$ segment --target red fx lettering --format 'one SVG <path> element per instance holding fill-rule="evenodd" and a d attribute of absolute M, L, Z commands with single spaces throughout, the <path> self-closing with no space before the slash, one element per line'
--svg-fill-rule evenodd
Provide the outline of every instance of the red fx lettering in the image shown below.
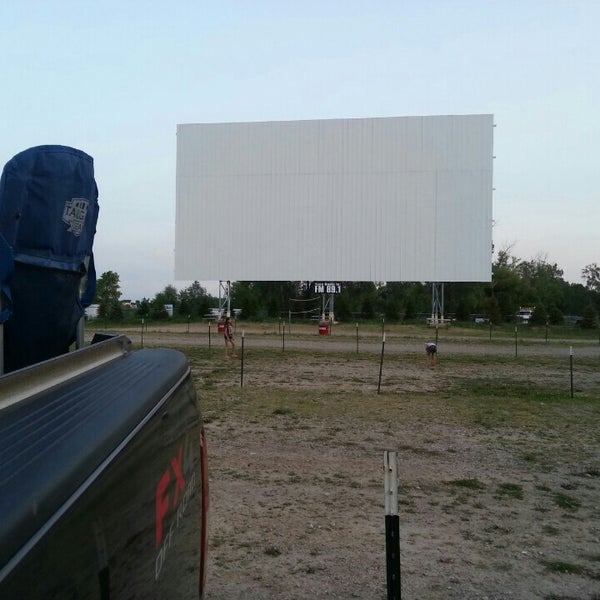
<path fill-rule="evenodd" d="M 170 481 L 170 473 L 168 468 L 163 475 L 156 488 L 156 528 L 155 535 L 156 547 L 159 548 L 163 535 L 163 520 L 167 513 L 169 506 L 169 495 L 165 493 Z"/>
<path fill-rule="evenodd" d="M 171 458 L 171 465 L 176 478 L 175 487 L 175 494 L 173 504 L 174 509 L 178 504 L 180 491 L 185 492 L 185 481 L 183 477 L 182 470 L 182 460 L 183 446 L 180 446 L 178 456 Z"/>
<path fill-rule="evenodd" d="M 171 481 L 171 469 L 175 476 L 175 486 L 172 509 L 175 510 L 179 502 L 180 492 L 185 492 L 185 481 L 182 470 L 183 448 L 182 444 L 178 451 L 178 455 L 174 456 L 170 462 L 171 466 L 163 474 L 156 488 L 156 505 L 155 509 L 156 519 L 155 538 L 156 548 L 160 546 L 163 536 L 163 522 L 169 510 L 170 500 L 170 495 L 167 491 Z"/>

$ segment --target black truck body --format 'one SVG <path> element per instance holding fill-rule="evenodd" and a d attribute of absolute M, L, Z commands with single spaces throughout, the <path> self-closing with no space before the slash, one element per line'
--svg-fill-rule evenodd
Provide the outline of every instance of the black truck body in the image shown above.
<path fill-rule="evenodd" d="M 0 599 L 24 599 L 188 599 L 202 597 L 207 530 L 208 486 L 204 432 L 188 364 L 183 354 L 170 349 L 144 349 L 132 352 L 128 338 L 117 336 L 0 377 Z"/>

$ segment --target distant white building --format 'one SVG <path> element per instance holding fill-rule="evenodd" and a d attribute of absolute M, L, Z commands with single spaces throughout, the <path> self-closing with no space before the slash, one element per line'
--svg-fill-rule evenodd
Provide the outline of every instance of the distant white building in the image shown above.
<path fill-rule="evenodd" d="M 100 305 L 98 304 L 92 304 L 85 308 L 85 317 L 88 319 L 94 319 L 99 317 L 99 311 Z"/>

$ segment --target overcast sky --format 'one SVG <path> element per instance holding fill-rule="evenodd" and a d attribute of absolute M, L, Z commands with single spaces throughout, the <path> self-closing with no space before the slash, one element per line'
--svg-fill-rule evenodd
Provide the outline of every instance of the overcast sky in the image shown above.
<path fill-rule="evenodd" d="M 484 1 L 271 1 L 139 1 L 3 0 L 0 5 L 0 166 L 25 148 L 43 144 L 60 144 L 78 147 L 94 157 L 101 209 L 94 249 L 98 274 L 108 270 L 119 272 L 125 298 L 152 297 L 170 283 L 180 288 L 190 283 L 174 281 L 176 130 L 177 123 L 253 121 L 494 113 L 494 242 L 497 248 L 512 246 L 514 255 L 524 259 L 542 257 L 559 265 L 568 281 L 581 283 L 581 268 L 592 262 L 600 263 L 600 214 L 597 178 L 600 171 L 600 45 L 598 41 L 600 1 Z M 214 293 L 217 285 L 205 284 Z"/>

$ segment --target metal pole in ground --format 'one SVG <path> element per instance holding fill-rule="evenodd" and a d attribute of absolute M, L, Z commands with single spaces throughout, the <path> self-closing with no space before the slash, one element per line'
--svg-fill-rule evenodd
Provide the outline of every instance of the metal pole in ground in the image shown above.
<path fill-rule="evenodd" d="M 244 330 L 242 330 L 242 334 L 241 339 L 242 337 L 241 350 L 241 368 L 240 387 L 243 387 L 244 371 L 244 341 L 245 339 Z"/>
<path fill-rule="evenodd" d="M 211 321 L 208 321 L 208 342 L 209 354 L 211 350 Z"/>
<path fill-rule="evenodd" d="M 359 351 L 359 337 L 358 322 L 356 322 L 356 352 L 358 355 Z"/>
<path fill-rule="evenodd" d="M 384 458 L 385 515 L 386 547 L 387 600 L 401 600 L 400 540 L 398 505 L 397 460 L 396 452 L 390 451 L 384 451 Z"/>
<path fill-rule="evenodd" d="M 514 330 L 515 336 L 515 357 L 519 356 L 518 355 L 518 328 L 516 325 Z"/>
<path fill-rule="evenodd" d="M 385 341 L 385 332 L 382 337 L 382 345 L 381 352 L 380 365 L 379 372 L 378 385 L 377 392 L 379 395 L 380 391 L 381 382 L 382 374 L 382 370 L 384 353 Z"/>
<path fill-rule="evenodd" d="M 571 345 L 570 350 L 570 395 L 572 399 L 574 397 L 574 393 L 573 372 L 573 348 Z"/>
<path fill-rule="evenodd" d="M 282 331 L 282 352 L 285 352 L 285 324 Z"/>
<path fill-rule="evenodd" d="M 144 346 L 144 318 L 142 318 L 141 323 L 141 348 L 145 347 Z"/>

